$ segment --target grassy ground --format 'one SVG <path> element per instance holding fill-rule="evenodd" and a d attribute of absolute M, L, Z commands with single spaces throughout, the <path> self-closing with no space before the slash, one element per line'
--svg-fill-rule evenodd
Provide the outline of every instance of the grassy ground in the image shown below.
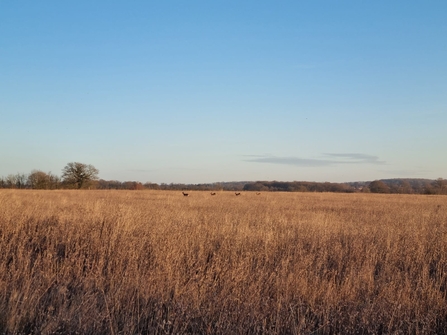
<path fill-rule="evenodd" d="M 0 334 L 330 334 L 447 334 L 447 198 L 442 196 L 351 194 L 281 193 L 245 193 L 237 197 L 232 192 L 218 192 L 214 197 L 207 192 L 190 192 L 186 198 L 179 191 L 58 191 L 0 190 Z"/>

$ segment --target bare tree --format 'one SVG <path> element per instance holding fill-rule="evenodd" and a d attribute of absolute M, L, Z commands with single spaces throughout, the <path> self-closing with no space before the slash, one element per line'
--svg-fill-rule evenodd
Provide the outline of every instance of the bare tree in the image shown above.
<path fill-rule="evenodd" d="M 380 180 L 376 180 L 372 182 L 371 182 L 368 187 L 372 193 L 390 193 L 390 187 L 384 182 Z"/>
<path fill-rule="evenodd" d="M 10 174 L 5 178 L 5 183 L 7 188 L 16 188 L 17 186 L 17 180 L 16 175 Z"/>
<path fill-rule="evenodd" d="M 18 173 L 14 175 L 12 174 L 8 175 L 4 181 L 5 184 L 7 188 L 20 188 L 18 189 L 24 188 L 26 187 L 26 183 L 27 177 L 25 174 L 21 173 Z"/>
<path fill-rule="evenodd" d="M 44 172 L 39 170 L 33 170 L 28 177 L 27 182 L 28 187 L 32 188 L 33 189 L 54 189 L 58 188 L 59 181 L 59 177 L 55 175 L 54 176 L 51 172 L 47 173 Z"/>
<path fill-rule="evenodd" d="M 27 175 L 23 173 L 19 173 L 16 175 L 17 181 L 17 187 L 21 189 L 26 188 L 27 176 Z"/>
<path fill-rule="evenodd" d="M 447 180 L 442 178 L 437 178 L 432 184 L 437 194 L 446 194 L 447 192 Z"/>
<path fill-rule="evenodd" d="M 77 162 L 71 162 L 66 165 L 62 171 L 62 178 L 64 183 L 75 186 L 80 189 L 86 184 L 94 180 L 98 179 L 99 170 L 94 167 L 93 165 L 89 165 Z"/>

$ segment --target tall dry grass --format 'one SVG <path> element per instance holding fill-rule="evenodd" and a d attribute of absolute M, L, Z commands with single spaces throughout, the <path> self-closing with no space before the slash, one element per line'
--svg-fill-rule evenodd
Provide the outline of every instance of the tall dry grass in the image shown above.
<path fill-rule="evenodd" d="M 447 198 L 442 196 L 281 193 L 246 193 L 239 197 L 225 191 L 211 197 L 209 193 L 191 192 L 188 198 L 177 192 L 146 191 L 40 191 L 0 190 L 0 333 L 11 334 L 397 334 L 447 334 Z"/>

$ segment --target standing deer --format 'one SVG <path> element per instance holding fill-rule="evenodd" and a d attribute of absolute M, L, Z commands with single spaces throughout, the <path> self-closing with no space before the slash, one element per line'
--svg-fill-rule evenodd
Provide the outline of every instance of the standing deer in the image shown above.
<path fill-rule="evenodd" d="M 235 193 L 236 196 L 240 196 L 242 194 L 239 192 L 235 192 Z"/>
<path fill-rule="evenodd" d="M 189 196 L 189 194 L 187 193 L 182 192 L 183 196 Z"/>
<path fill-rule="evenodd" d="M 257 191 L 256 195 L 260 195 L 262 193 L 258 192 Z"/>
<path fill-rule="evenodd" d="M 214 192 L 209 193 L 213 196 L 217 194 Z"/>

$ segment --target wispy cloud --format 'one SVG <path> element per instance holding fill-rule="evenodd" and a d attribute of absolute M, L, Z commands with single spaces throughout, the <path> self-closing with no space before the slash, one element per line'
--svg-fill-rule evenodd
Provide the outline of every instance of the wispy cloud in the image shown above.
<path fill-rule="evenodd" d="M 248 159 L 244 160 L 248 162 L 266 163 L 288 165 L 307 167 L 319 167 L 332 166 L 342 164 L 385 164 L 386 162 L 381 160 L 376 156 L 358 153 L 324 153 L 322 158 L 312 158 L 290 157 L 281 157 L 270 155 L 247 155 Z"/>
<path fill-rule="evenodd" d="M 385 161 L 380 161 L 378 157 L 376 156 L 358 153 L 326 153 L 323 155 L 336 158 L 345 159 L 345 163 L 361 163 L 380 164 L 385 164 Z"/>

